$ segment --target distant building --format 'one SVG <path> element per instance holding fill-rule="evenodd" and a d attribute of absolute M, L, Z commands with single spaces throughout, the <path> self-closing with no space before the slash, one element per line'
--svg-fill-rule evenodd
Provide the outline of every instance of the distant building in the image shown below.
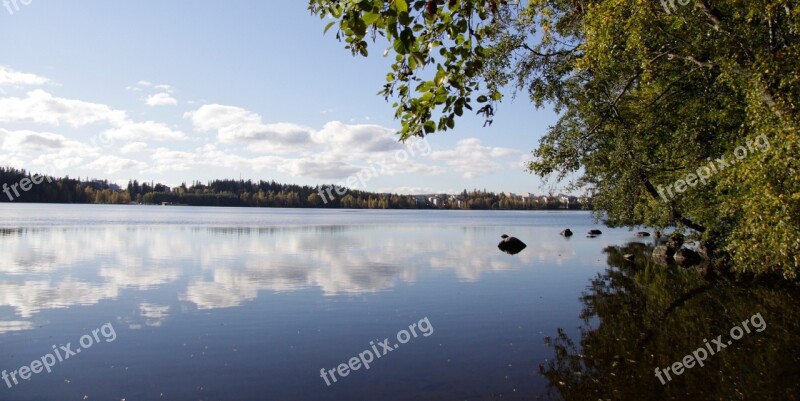
<path fill-rule="evenodd" d="M 463 202 L 461 198 L 455 195 L 450 195 L 447 199 L 448 202 L 455 203 L 457 208 L 461 208 L 462 206 L 462 202 Z"/>
<path fill-rule="evenodd" d="M 415 202 L 416 205 L 427 205 L 428 203 L 428 199 L 426 196 L 422 195 L 415 195 L 417 196 L 413 196 L 413 198 Z"/>

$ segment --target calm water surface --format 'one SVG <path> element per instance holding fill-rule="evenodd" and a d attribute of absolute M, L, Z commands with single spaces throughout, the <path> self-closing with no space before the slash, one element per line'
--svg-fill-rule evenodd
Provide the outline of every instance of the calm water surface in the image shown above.
<path fill-rule="evenodd" d="M 0 369 L 15 371 L 68 342 L 76 349 L 82 336 L 110 322 L 115 340 L 100 333 L 91 347 L 18 384 L 0 381 L 0 400 L 289 400 L 486 400 L 670 398 L 674 395 L 699 394 L 702 399 L 780 389 L 782 397 L 797 395 L 796 384 L 787 384 L 797 373 L 798 337 L 794 289 L 742 289 L 730 284 L 705 284 L 696 270 L 658 270 L 645 261 L 651 240 L 637 240 L 629 230 L 601 228 L 584 212 L 377 211 L 0 204 Z M 770 328 L 748 336 L 706 365 L 662 387 L 652 373 L 655 366 L 665 366 L 702 345 L 702 337 L 726 333 L 733 324 L 760 311 Z M 319 371 L 333 369 L 386 338 L 396 345 L 396 333 L 427 317 L 430 330 L 371 363 L 327 386 Z M 503 232 L 521 238 L 529 246 L 516 256 L 500 253 L 496 246 Z M 567 226 L 577 234 L 568 240 L 557 234 Z M 599 238 L 584 238 L 592 227 L 604 230 Z M 675 299 L 693 291 L 698 293 L 676 307 Z M 636 254 L 636 263 L 623 261 L 623 253 Z"/>

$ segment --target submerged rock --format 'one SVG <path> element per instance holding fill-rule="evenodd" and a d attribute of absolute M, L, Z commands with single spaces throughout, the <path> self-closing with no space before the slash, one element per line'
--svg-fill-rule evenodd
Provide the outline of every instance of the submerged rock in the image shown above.
<path fill-rule="evenodd" d="M 504 239 L 498 244 L 498 248 L 502 251 L 509 254 L 513 255 L 518 253 L 522 251 L 527 245 L 523 242 L 515 237 L 511 237 L 505 234 L 500 237 Z"/>
<path fill-rule="evenodd" d="M 661 245 L 656 247 L 655 247 L 652 253 L 652 259 L 657 263 L 661 265 L 666 265 L 673 260 L 673 256 L 676 250 L 665 245 Z"/>

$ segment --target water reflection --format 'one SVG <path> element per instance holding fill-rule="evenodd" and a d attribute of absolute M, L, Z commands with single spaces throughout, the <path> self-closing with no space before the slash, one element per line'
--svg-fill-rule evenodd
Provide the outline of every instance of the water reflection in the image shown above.
<path fill-rule="evenodd" d="M 32 330 L 34 327 L 33 323 L 26 321 L 0 321 L 0 334 L 4 334 L 8 332 L 11 332 L 25 330 Z"/>
<path fill-rule="evenodd" d="M 581 299 L 584 306 L 581 316 L 586 326 L 581 329 L 579 339 L 570 338 L 563 329 L 547 343 L 555 350 L 555 358 L 541 365 L 540 371 L 550 382 L 550 398 L 570 400 L 606 399 L 633 400 L 689 399 L 698 400 L 800 399 L 800 322 L 797 318 L 796 306 L 800 298 L 797 287 L 783 284 L 751 286 L 714 278 L 701 269 L 665 269 L 649 262 L 649 248 L 641 244 L 631 244 L 624 247 L 611 247 L 605 250 L 610 267 L 591 282 Z M 664 385 L 654 376 L 654 369 L 671 365 L 718 335 L 728 338 L 729 329 L 757 313 L 761 313 L 768 327 L 762 332 L 748 334 L 724 350 L 708 358 L 703 367 L 694 366 Z M 624 254 L 634 254 L 634 262 L 625 260 Z"/>
<path fill-rule="evenodd" d="M 461 281 L 476 281 L 486 273 L 531 267 L 542 262 L 559 264 L 576 257 L 575 249 L 560 238 L 535 241 L 525 252 L 514 257 L 496 252 L 494 231 L 452 227 L 427 232 L 413 227 L 396 226 L 389 230 L 378 226 L 333 225 L 250 228 L 203 227 L 123 227 L 115 226 L 91 228 L 69 227 L 17 229 L 5 229 L 0 241 L 0 252 L 7 261 L 0 266 L 0 306 L 13 308 L 13 317 L 0 315 L 0 331 L 23 330 L 32 328 L 31 318 L 41 310 L 96 304 L 103 300 L 117 299 L 122 291 L 131 290 L 143 292 L 169 286 L 176 289 L 171 300 L 188 302 L 198 309 L 235 307 L 254 299 L 263 291 L 282 292 L 316 289 L 328 296 L 373 293 L 388 290 L 400 283 L 415 283 L 423 269 L 450 272 Z M 129 323 L 133 326 L 159 326 L 172 312 L 164 299 L 156 303 L 141 303 L 138 316 Z"/>

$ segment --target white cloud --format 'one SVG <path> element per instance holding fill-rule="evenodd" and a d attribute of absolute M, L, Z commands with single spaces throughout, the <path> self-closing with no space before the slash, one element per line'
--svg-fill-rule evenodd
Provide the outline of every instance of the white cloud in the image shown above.
<path fill-rule="evenodd" d="M 501 169 L 503 165 L 492 159 L 502 158 L 518 154 L 519 152 L 513 149 L 497 147 L 483 146 L 478 138 L 467 138 L 457 142 L 455 149 L 443 151 L 436 151 L 431 154 L 431 158 L 435 160 L 442 160 L 452 167 L 458 172 L 462 173 L 464 178 L 471 179 L 481 175 L 489 174 L 493 172 Z"/>
<path fill-rule="evenodd" d="M 12 167 L 20 169 L 24 169 L 26 164 L 25 161 L 19 158 L 14 154 L 0 154 L 0 160 L 2 160 L 4 166 Z"/>
<path fill-rule="evenodd" d="M 37 89 L 27 93 L 27 97 L 23 98 L 12 97 L 6 98 L 0 98 L 0 122 L 28 122 L 58 126 L 64 122 L 73 127 L 79 127 L 95 123 L 105 122 L 114 125 L 123 125 L 127 120 L 127 113 L 120 110 L 115 110 L 106 105 L 65 98 L 58 98 L 43 90 Z"/>
<path fill-rule="evenodd" d="M 336 121 L 326 123 L 322 129 L 312 135 L 313 139 L 318 143 L 328 145 L 335 151 L 343 153 L 364 153 L 393 151 L 401 148 L 403 146 L 398 143 L 398 137 L 395 135 L 396 131 L 378 125 L 348 124 Z"/>
<path fill-rule="evenodd" d="M 215 104 L 201 106 L 196 111 L 184 113 L 184 117 L 191 119 L 194 128 L 202 132 L 206 132 L 216 130 L 219 142 L 228 144 L 237 143 L 245 143 L 251 151 L 261 153 L 297 151 L 312 145 L 311 135 L 313 131 L 309 128 L 294 124 L 286 123 L 265 124 L 259 114 L 238 107 Z"/>
<path fill-rule="evenodd" d="M 257 114 L 238 107 L 214 104 L 204 105 L 192 112 L 188 112 L 184 114 L 184 118 L 190 118 L 195 128 L 201 131 L 205 132 L 213 130 L 218 130 L 238 124 L 256 124 L 261 122 L 261 117 Z"/>
<path fill-rule="evenodd" d="M 121 170 L 132 168 L 141 169 L 145 168 L 147 165 L 136 160 L 126 159 L 111 155 L 105 155 L 86 165 L 87 168 L 103 171 L 109 174 L 113 174 Z"/>
<path fill-rule="evenodd" d="M 252 166 L 255 171 L 261 171 L 267 169 L 277 169 L 278 166 L 280 166 L 288 160 L 286 158 L 270 155 L 266 155 L 249 159 L 248 161 Z"/>
<path fill-rule="evenodd" d="M 143 80 L 139 80 L 136 84 L 132 85 L 126 87 L 126 90 L 138 92 L 145 88 L 152 86 L 152 83 L 148 81 Z"/>
<path fill-rule="evenodd" d="M 103 135 L 110 139 L 128 140 L 149 139 L 158 141 L 177 140 L 184 140 L 188 138 L 183 132 L 173 130 L 164 124 L 152 121 L 148 121 L 141 123 L 133 123 L 129 122 L 116 128 L 105 131 Z"/>
<path fill-rule="evenodd" d="M 167 171 L 183 171 L 188 170 L 197 164 L 197 154 L 188 152 L 171 150 L 166 148 L 158 148 L 151 156 L 151 158 L 155 164 L 152 168 L 153 171 L 161 173 Z"/>
<path fill-rule="evenodd" d="M 145 100 L 146 104 L 152 107 L 152 106 L 173 105 L 177 104 L 177 100 L 168 93 L 158 93 L 150 96 Z"/>
<path fill-rule="evenodd" d="M 306 176 L 323 179 L 338 179 L 353 175 L 362 170 L 361 167 L 350 165 L 339 160 L 323 159 L 319 159 L 324 155 L 317 155 L 313 158 L 297 159 L 287 160 L 276 167 L 279 171 L 288 173 L 295 176 Z"/>
<path fill-rule="evenodd" d="M 146 143 L 142 142 L 134 142 L 124 146 L 120 149 L 120 153 L 125 154 L 136 153 L 144 151 L 148 146 Z"/>
<path fill-rule="evenodd" d="M 0 87 L 7 86 L 39 86 L 49 82 L 49 79 L 33 74 L 19 72 L 5 66 L 0 66 Z"/>
<path fill-rule="evenodd" d="M 234 168 L 240 171 L 247 168 L 257 169 L 255 159 L 248 160 L 247 158 L 237 155 L 218 150 L 215 145 L 209 144 L 197 149 L 197 151 L 200 155 L 200 159 L 206 164 L 213 166 L 230 168 Z M 279 163 L 275 163 L 271 166 L 277 166 Z"/>
<path fill-rule="evenodd" d="M 80 152 L 67 150 L 49 154 L 42 155 L 34 159 L 31 163 L 36 166 L 35 170 L 43 174 L 57 177 L 67 175 L 67 169 L 78 166 L 90 155 L 84 155 Z"/>
<path fill-rule="evenodd" d="M 67 139 L 62 135 L 46 132 L 38 132 L 26 130 L 14 131 L 8 131 L 0 128 L 0 140 L 2 140 L 2 149 L 16 152 L 35 151 L 44 151 L 56 149 L 61 149 L 67 146 Z"/>
<path fill-rule="evenodd" d="M 431 151 L 430 144 L 426 141 L 418 140 L 400 144 L 395 130 L 374 124 L 348 124 L 337 121 L 332 121 L 325 124 L 320 131 L 311 134 L 317 148 L 314 153 L 304 154 L 302 158 L 287 161 L 279 166 L 279 170 L 297 176 L 306 176 L 325 179 L 343 179 L 363 171 L 372 177 L 379 176 L 388 176 L 404 173 L 432 175 L 444 173 L 443 168 L 424 163 Z"/>
<path fill-rule="evenodd" d="M 97 149 L 77 141 L 70 140 L 63 135 L 46 132 L 38 132 L 26 130 L 12 131 L 0 129 L 0 149 L 10 151 L 15 157 L 4 159 L 7 164 L 19 166 L 23 163 L 19 158 L 35 157 L 32 161 L 36 171 L 58 176 L 66 169 L 80 164 L 84 159 L 97 156 Z"/>
<path fill-rule="evenodd" d="M 145 80 L 141 80 L 133 85 L 127 86 L 126 89 L 132 91 L 140 91 L 147 88 L 151 88 L 157 90 L 170 93 L 174 93 L 174 89 L 171 85 L 163 84 L 155 84 L 150 81 Z"/>

